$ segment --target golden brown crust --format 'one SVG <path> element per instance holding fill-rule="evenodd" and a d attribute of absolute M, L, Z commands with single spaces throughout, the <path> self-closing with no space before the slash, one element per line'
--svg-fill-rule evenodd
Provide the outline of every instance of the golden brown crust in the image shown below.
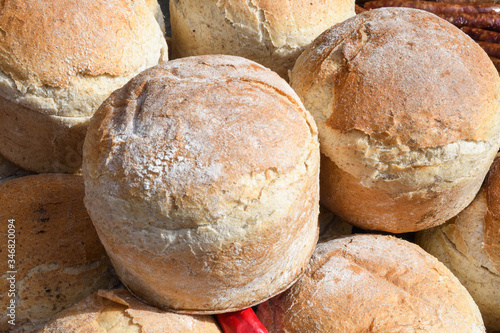
<path fill-rule="evenodd" d="M 90 219 L 83 205 L 84 190 L 83 177 L 74 175 L 41 174 L 24 177 L 1 184 L 2 197 L 0 204 L 3 216 L 13 218 L 21 225 L 17 225 L 21 237 L 26 239 L 18 239 L 19 243 L 17 249 L 20 253 L 17 259 L 21 261 L 17 270 L 19 274 L 24 275 L 32 265 L 37 265 L 43 262 L 59 262 L 63 264 L 72 263 L 76 265 L 100 259 L 104 253 L 104 249 L 95 232 Z M 41 253 L 40 248 L 47 250 L 41 258 L 36 255 Z M 75 253 L 83 253 L 83 256 L 75 256 Z M 75 226 L 67 222 L 76 221 Z M 26 260 L 31 264 L 21 264 Z M 59 248 L 65 248 L 65 251 L 58 251 Z"/>
<path fill-rule="evenodd" d="M 79 1 L 34 0 L 29 2 L 15 0 L 2 3 L 0 14 L 0 31 L 2 35 L 0 42 L 0 117 L 4 120 L 0 129 L 0 152 L 13 162 L 28 170 L 39 173 L 51 172 L 76 173 L 81 169 L 81 148 L 90 117 L 109 94 L 126 83 L 133 76 L 145 69 L 167 60 L 167 45 L 163 34 L 153 15 L 153 5 L 161 13 L 156 0 L 148 1 L 149 7 L 143 0 Z"/>
<path fill-rule="evenodd" d="M 484 236 L 483 245 L 484 249 L 488 254 L 496 269 L 500 274 L 500 157 L 498 154 L 490 170 L 485 185 L 485 189 L 487 197 L 487 203 L 488 207 L 485 215 L 484 228 Z"/>
<path fill-rule="evenodd" d="M 48 320 L 56 313 L 100 288 L 111 288 L 117 281 L 111 273 L 109 261 L 83 204 L 84 188 L 82 177 L 74 175 L 40 174 L 15 179 L 0 184 L 0 216 L 4 222 L 14 218 L 15 234 L 15 261 L 17 297 L 16 312 L 16 326 L 21 326 L 26 323 L 39 324 Z M 6 259 L 2 265 L 2 274 L 8 271 Z M 2 242 L 2 253 L 7 253 L 7 242 Z M 2 275 L 1 285 L 3 291 L 7 280 Z M 0 328 L 5 329 L 7 324 L 2 321 Z M 1 233 L 6 240 L 7 228 Z M 11 300 L 5 297 L 5 302 Z M 2 301 L 2 307 L 7 304 Z"/>
<path fill-rule="evenodd" d="M 426 229 L 443 223 L 446 219 L 459 213 L 471 202 L 479 189 L 483 178 L 482 173 L 474 180 L 466 179 L 453 183 L 448 183 L 446 189 L 442 190 L 447 195 L 439 194 L 438 189 L 424 189 L 406 193 L 393 193 L 380 188 L 365 186 L 356 178 L 341 169 L 325 155 L 321 153 L 320 192 L 321 203 L 345 220 L 364 229 L 385 231 L 393 233 L 413 232 Z"/>
<path fill-rule="evenodd" d="M 251 306 L 287 288 L 302 272 L 317 240 L 319 146 L 314 122 L 288 84 L 275 73 L 247 59 L 230 56 L 199 56 L 170 61 L 143 72 L 107 100 L 92 119 L 84 146 L 84 174 L 86 186 L 86 205 L 122 281 L 137 296 L 156 306 L 191 313 L 208 313 L 229 311 Z M 142 267 L 150 267 L 155 273 L 149 273 Z"/>
<path fill-rule="evenodd" d="M 473 199 L 479 189 L 500 145 L 500 78 L 486 55 L 477 44 L 457 28 L 430 13 L 410 8 L 382 8 L 362 13 L 327 30 L 308 47 L 298 60 L 292 72 L 291 84 L 317 122 L 324 161 L 321 173 L 321 199 L 325 206 L 349 222 L 362 228 L 398 232 L 408 232 L 420 230 L 443 223 L 466 207 Z"/>
<path fill-rule="evenodd" d="M 436 257 L 448 267 L 467 289 L 476 302 L 481 312 L 487 329 L 493 331 L 500 331 L 500 225 L 499 212 L 500 197 L 499 193 L 500 185 L 499 175 L 500 161 L 500 155 L 497 154 L 482 188 L 469 206 L 444 224 L 438 227 L 422 231 L 416 234 L 415 241 L 427 251 Z"/>
<path fill-rule="evenodd" d="M 286 292 L 260 305 L 257 314 L 270 333 L 285 332 L 461 332 L 484 332 L 484 327 L 479 310 L 466 290 L 445 266 L 414 244 L 393 237 L 377 235 L 353 235 L 339 238 L 318 244 L 304 276 Z"/>
<path fill-rule="evenodd" d="M 115 0 L 111 1 L 72 1 L 68 0 L 56 1 L 34 0 L 29 2 L 16 0 L 2 2 L 0 18 L 0 26 L 3 36 L 0 43 L 0 68 L 15 80 L 57 87 L 67 86 L 72 76 L 79 74 L 92 76 L 105 75 L 116 76 L 134 72 L 139 59 L 130 57 L 136 47 L 132 42 L 136 39 L 135 34 L 143 29 L 140 25 L 145 23 L 144 17 L 153 15 L 142 1 Z M 114 19 L 109 20 L 110 16 L 102 13 L 112 13 Z M 72 32 L 78 32 L 79 36 L 74 36 Z"/>
<path fill-rule="evenodd" d="M 181 315 L 163 311 L 148 305 L 135 298 L 125 289 L 116 289 L 112 290 L 100 290 L 79 303 L 63 311 L 43 327 L 40 333 L 63 332 L 80 333 L 89 332 L 101 333 L 112 332 L 129 333 L 133 332 L 150 333 L 183 333 L 196 332 L 217 333 L 221 332 L 214 318 L 210 316 L 199 316 Z"/>
<path fill-rule="evenodd" d="M 497 132 L 492 130 L 492 124 L 498 122 L 498 103 L 500 92 L 500 80 L 497 72 L 485 52 L 457 28 L 434 15 L 420 10 L 404 8 L 384 8 L 364 12 L 326 31 L 313 42 L 297 61 L 292 74 L 292 85 L 302 99 L 315 84 L 332 84 L 335 88 L 334 100 L 328 101 L 331 113 L 326 120 L 326 125 L 343 133 L 358 129 L 386 145 L 404 144 L 414 149 L 442 146 L 460 140 L 489 140 Z"/>

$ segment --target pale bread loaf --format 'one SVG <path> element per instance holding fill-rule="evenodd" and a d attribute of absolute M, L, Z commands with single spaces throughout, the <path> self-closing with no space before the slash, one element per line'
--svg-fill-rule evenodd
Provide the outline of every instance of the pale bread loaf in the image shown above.
<path fill-rule="evenodd" d="M 275 71 L 284 78 L 288 79 L 287 71 L 291 69 L 296 59 L 308 44 L 326 29 L 335 24 L 355 15 L 353 0 L 297 0 L 292 2 L 287 0 L 275 0 L 227 1 L 208 0 L 204 1 L 194 0 L 172 0 L 170 4 L 170 9 L 173 43 L 173 57 L 181 57 L 208 54 L 228 54 L 240 56 L 253 60 Z"/>
<path fill-rule="evenodd" d="M 205 313 L 226 312 L 252 306 L 284 290 L 298 278 L 307 264 L 318 237 L 319 181 L 319 145 L 314 121 L 288 84 L 275 73 L 252 61 L 235 56 L 198 56 L 169 61 L 143 72 L 107 99 L 92 119 L 85 142 L 83 172 L 86 188 L 86 205 L 100 236 L 122 281 L 138 297 L 155 306 L 188 313 Z"/>

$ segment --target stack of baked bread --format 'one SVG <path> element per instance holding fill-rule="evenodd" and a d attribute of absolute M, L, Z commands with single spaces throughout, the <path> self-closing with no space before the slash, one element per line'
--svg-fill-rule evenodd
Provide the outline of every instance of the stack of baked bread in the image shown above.
<path fill-rule="evenodd" d="M 218 332 L 222 330 L 213 315 L 253 308 L 268 332 L 479 332 L 500 330 L 498 292 L 500 281 L 500 239 L 496 182 L 498 166 L 491 167 L 500 146 L 500 77 L 486 53 L 457 27 L 430 13 L 410 8 L 381 8 L 354 15 L 354 0 L 270 1 L 170 0 L 170 17 L 174 60 L 169 60 L 162 13 L 157 0 L 89 1 L 17 0 L 0 4 L 0 153 L 7 159 L 0 167 L 2 178 L 14 176 L 0 183 L 0 215 L 4 221 L 15 220 L 15 246 L 2 245 L 1 254 L 15 252 L 16 283 L 6 279 L 9 268 L 2 263 L 2 294 L 14 285 L 14 297 L 1 299 L 3 309 L 11 302 L 16 305 L 15 326 L 6 318 L 0 330 L 55 332 Z M 24 176 L 18 168 L 41 174 Z"/>

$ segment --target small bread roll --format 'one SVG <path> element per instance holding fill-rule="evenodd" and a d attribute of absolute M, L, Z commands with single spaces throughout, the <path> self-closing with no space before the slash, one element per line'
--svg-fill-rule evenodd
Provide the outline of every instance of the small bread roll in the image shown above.
<path fill-rule="evenodd" d="M 318 239 L 319 182 L 319 145 L 314 121 L 288 84 L 275 73 L 250 60 L 232 56 L 198 56 L 170 61 L 143 72 L 105 101 L 92 119 L 85 142 L 83 172 L 86 190 L 85 202 L 93 222 L 121 280 L 136 296 L 157 307 L 188 313 L 213 313 L 234 311 L 254 305 L 286 289 L 301 275 Z"/>
<path fill-rule="evenodd" d="M 474 200 L 465 210 L 443 225 L 417 233 L 416 238 L 417 243 L 447 266 L 468 290 L 481 311 L 486 328 L 492 331 L 500 331 L 500 156 L 497 156 L 484 185 Z"/>
<path fill-rule="evenodd" d="M 284 78 L 288 80 L 288 70 L 292 69 L 294 62 L 307 45 L 325 30 L 335 24 L 355 15 L 353 0 L 297 0 L 293 1 L 283 0 L 253 0 L 249 1 L 207 0 L 172 0 L 170 4 L 170 12 L 173 43 L 173 57 L 182 57 L 209 54 L 227 54 L 241 56 L 255 61 L 273 70 Z"/>
<path fill-rule="evenodd" d="M 61 312 L 43 327 L 39 333 L 85 333 L 89 332 L 96 333 L 212 333 L 222 333 L 215 320 L 212 316 L 197 316 L 176 314 L 171 312 L 165 312 L 144 303 L 134 297 L 125 289 L 116 289 L 112 290 L 100 290 L 77 304 Z"/>
<path fill-rule="evenodd" d="M 3 34 L 0 43 L 0 154 L 24 169 L 34 172 L 59 172 L 72 173 L 81 169 L 82 147 L 89 119 L 105 98 L 139 72 L 166 60 L 168 56 L 166 41 L 150 7 L 143 0 L 135 1 L 102 0 L 86 1 L 60 0 L 35 0 L 29 1 L 14 0 L 3 3 L 0 15 L 0 30 Z"/>
<path fill-rule="evenodd" d="M 118 281 L 114 275 L 108 258 L 83 204 L 84 186 L 82 177 L 74 175 L 48 174 L 24 176 L 0 184 L 0 217 L 3 227 L 0 233 L 2 254 L 0 280 L 0 307 L 6 316 L 2 315 L 0 321 L 0 332 L 33 332 L 58 312 L 68 307 L 101 288 L 112 288 Z M 13 299 L 12 311 L 6 307 L 11 305 Z M 12 319 L 16 326 L 10 324 Z"/>
<path fill-rule="evenodd" d="M 500 78 L 488 55 L 470 38 L 454 26 L 433 14 L 421 10 L 405 8 L 384 8 L 364 12 L 329 29 L 314 41 L 298 59 L 291 76 L 291 85 L 314 117 L 318 126 L 322 154 L 320 182 L 321 202 L 335 214 L 360 228 L 398 233 L 413 232 L 441 224 L 464 209 L 474 199 L 500 145 Z"/>
<path fill-rule="evenodd" d="M 305 274 L 290 289 L 258 306 L 257 315 L 270 333 L 285 332 L 345 333 L 360 332 L 405 332 L 462 333 L 485 332 L 480 312 L 468 292 L 443 264 L 414 244 L 392 236 L 360 234 L 338 238 L 318 244 Z"/>

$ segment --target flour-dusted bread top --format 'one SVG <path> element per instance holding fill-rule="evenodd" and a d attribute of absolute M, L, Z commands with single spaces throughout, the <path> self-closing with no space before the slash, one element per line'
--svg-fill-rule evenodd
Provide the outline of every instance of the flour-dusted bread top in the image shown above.
<path fill-rule="evenodd" d="M 391 236 L 360 234 L 338 238 L 318 244 L 305 274 L 297 283 L 284 293 L 260 305 L 257 312 L 260 319 L 270 332 L 444 332 L 485 332 L 480 312 L 468 292 L 443 264 L 414 244 Z"/>
<path fill-rule="evenodd" d="M 421 10 L 406 8 L 382 8 L 364 12 L 329 29 L 316 39 L 299 58 L 293 70 L 291 83 L 317 121 L 343 133 L 355 131 L 365 134 L 384 145 L 403 145 L 413 150 L 441 146 L 462 140 L 487 141 L 496 136 L 499 123 L 500 77 L 486 54 L 472 39 L 448 22 L 430 13 Z"/>
<path fill-rule="evenodd" d="M 312 118 L 288 84 L 275 73 L 252 61 L 240 57 L 216 55 L 183 58 L 163 63 L 140 74 L 106 100 L 91 121 L 85 142 L 83 171 L 86 188 L 86 205 L 121 279 L 135 295 L 157 306 L 181 312 L 200 313 L 226 312 L 251 306 L 287 288 L 302 272 L 318 238 L 319 180 L 319 146 L 316 127 Z"/>
<path fill-rule="evenodd" d="M 165 212 L 178 206 L 188 207 L 190 216 L 171 220 L 180 228 L 208 224 L 227 215 L 236 208 L 248 218 L 257 219 L 272 212 L 275 203 L 260 202 L 259 210 L 249 211 L 248 203 L 259 197 L 262 186 L 273 183 L 287 175 L 299 178 L 307 172 L 309 161 L 318 159 L 313 149 L 317 148 L 316 125 L 288 84 L 274 73 L 251 61 L 234 56 L 201 56 L 180 59 L 160 65 L 140 74 L 122 89 L 114 93 L 102 106 L 91 122 L 85 145 L 85 177 L 87 185 L 99 184 L 106 187 L 105 195 L 141 200 L 146 197 L 150 202 L 148 219 L 161 218 Z M 242 202 L 232 201 L 238 196 Z M 89 195 L 87 201 L 95 201 Z"/>

